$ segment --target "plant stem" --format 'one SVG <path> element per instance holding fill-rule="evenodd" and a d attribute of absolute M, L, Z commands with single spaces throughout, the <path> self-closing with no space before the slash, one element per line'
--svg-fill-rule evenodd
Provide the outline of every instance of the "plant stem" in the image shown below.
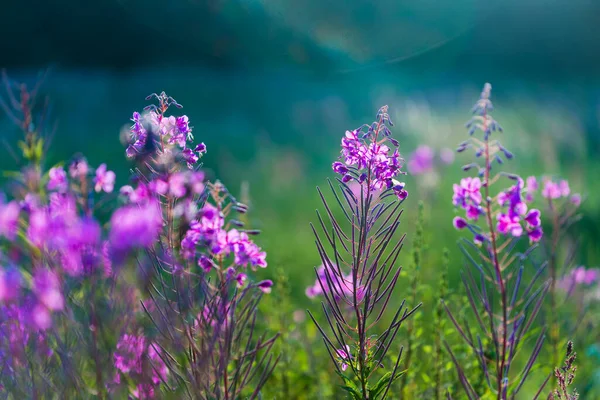
<path fill-rule="evenodd" d="M 554 368 L 558 366 L 559 360 L 559 345 L 558 341 L 559 337 L 559 328 L 557 319 L 557 315 L 556 286 L 557 273 L 556 268 L 556 263 L 558 242 L 560 225 L 557 212 L 556 211 L 553 204 L 552 199 L 549 199 L 549 209 L 552 215 L 552 232 L 551 245 L 549 257 L 550 281 L 551 322 L 551 329 L 550 333 L 552 344 L 552 367 Z"/>
<path fill-rule="evenodd" d="M 502 270 L 498 258 L 497 240 L 495 230 L 492 219 L 492 202 L 489 188 L 491 164 L 491 159 L 488 134 L 486 132 L 485 137 L 485 163 L 484 182 L 485 192 L 486 212 L 487 222 L 490 233 L 490 238 L 492 246 L 492 260 L 496 274 L 496 278 L 501 296 L 501 300 L 502 314 L 501 318 L 502 336 L 502 347 L 499 356 L 499 363 L 497 373 L 497 388 L 498 392 L 497 397 L 498 400 L 505 400 L 503 378 L 503 372 L 506 361 L 507 339 L 508 318 L 507 301 L 507 297 L 505 285 L 502 275 Z M 487 132 L 487 124 L 486 113 L 484 112 L 484 122 L 483 131 Z"/>

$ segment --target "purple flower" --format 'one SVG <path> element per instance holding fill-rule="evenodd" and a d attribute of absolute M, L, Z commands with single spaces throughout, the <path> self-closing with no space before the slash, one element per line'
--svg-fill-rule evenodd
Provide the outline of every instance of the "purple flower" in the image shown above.
<path fill-rule="evenodd" d="M 67 175 L 65 171 L 62 167 L 55 167 L 50 169 L 49 174 L 49 180 L 47 186 L 47 190 L 55 190 L 59 192 L 65 192 L 68 187 Z"/>
<path fill-rule="evenodd" d="M 210 272 L 213 267 L 213 263 L 212 262 L 207 256 L 203 255 L 201 255 L 198 259 L 198 266 L 200 266 L 206 273 Z"/>
<path fill-rule="evenodd" d="M 111 219 L 111 228 L 109 236 L 110 242 L 113 249 L 123 251 L 131 248 L 152 246 L 157 239 L 163 224 L 162 213 L 159 205 L 154 200 L 142 205 L 131 205 L 125 206 L 115 211 Z"/>
<path fill-rule="evenodd" d="M 534 199 L 534 194 L 538 189 L 538 185 L 537 180 L 535 176 L 530 176 L 526 178 L 525 193 L 526 191 L 526 200 L 531 203 Z"/>
<path fill-rule="evenodd" d="M 45 330 L 49 329 L 52 325 L 52 320 L 51 315 L 48 309 L 45 305 L 41 304 L 36 304 L 31 308 L 29 317 L 33 323 L 37 328 L 41 330 Z"/>
<path fill-rule="evenodd" d="M 78 158 L 73 161 L 69 166 L 69 176 L 72 178 L 85 178 L 89 170 L 88 164 L 85 158 Z"/>
<path fill-rule="evenodd" d="M 479 205 L 482 200 L 482 196 L 480 192 L 481 186 L 481 180 L 478 178 L 467 177 L 462 179 L 461 180 L 459 185 L 453 185 L 454 192 L 453 203 L 456 206 L 460 206 L 464 208 L 466 203 L 471 202 L 475 205 Z"/>
<path fill-rule="evenodd" d="M 553 181 L 549 178 L 545 178 L 543 182 L 544 186 L 542 190 L 542 196 L 547 199 L 557 199 L 561 197 L 568 197 L 570 193 L 569 183 L 565 180 L 562 180 L 557 183 Z"/>
<path fill-rule="evenodd" d="M 12 201 L 6 204 L 0 204 L 0 236 L 3 236 L 12 241 L 15 237 L 18 229 L 18 223 L 20 211 L 20 207 L 16 201 Z"/>
<path fill-rule="evenodd" d="M 271 280 L 263 280 L 257 284 L 257 287 L 264 293 L 270 293 L 272 289 L 273 283 Z"/>
<path fill-rule="evenodd" d="M 522 235 L 523 229 L 520 222 L 520 218 L 517 216 L 510 216 L 501 212 L 497 217 L 498 221 L 497 226 L 497 231 L 505 235 L 510 233 L 514 237 L 518 237 Z"/>
<path fill-rule="evenodd" d="M 540 211 L 536 209 L 531 209 L 527 214 L 524 219 L 531 227 L 537 227 L 541 225 L 540 215 L 541 215 Z"/>
<path fill-rule="evenodd" d="M 45 268 L 38 268 L 33 275 L 33 290 L 40 302 L 50 310 L 57 311 L 64 309 L 64 299 L 61 291 L 59 279 L 54 272 Z"/>
<path fill-rule="evenodd" d="M 332 164 L 332 168 L 334 171 L 335 172 L 339 174 L 344 175 L 348 172 L 348 168 L 342 163 L 338 161 L 337 161 Z"/>
<path fill-rule="evenodd" d="M 572 270 L 558 282 L 557 286 L 562 289 L 567 291 L 571 291 L 575 286 L 580 285 L 590 285 L 595 283 L 599 281 L 600 277 L 600 269 L 595 268 L 586 269 L 583 265 Z"/>
<path fill-rule="evenodd" d="M 237 283 L 238 288 L 240 288 L 244 286 L 248 278 L 248 276 L 244 273 L 238 273 L 235 277 L 235 279 Z M 268 288 L 268 291 L 262 290 L 266 293 L 270 292 L 270 288 Z M 259 284 L 259 289 L 260 287 L 260 282 Z"/>
<path fill-rule="evenodd" d="M 6 302 L 14 300 L 19 296 L 21 290 L 22 278 L 21 274 L 18 269 L 10 267 L 12 268 L 2 269 L 0 267 L 0 302 Z"/>
<path fill-rule="evenodd" d="M 467 227 L 468 225 L 467 221 L 466 220 L 458 216 L 453 219 L 453 224 L 456 230 L 461 230 Z"/>
<path fill-rule="evenodd" d="M 204 173 L 201 171 L 195 171 L 190 174 L 189 179 L 189 184 L 191 187 L 193 193 L 198 195 L 203 193 L 205 188 L 204 181 Z"/>
<path fill-rule="evenodd" d="M 361 185 L 368 181 L 368 190 L 372 192 L 394 188 L 393 178 L 400 174 L 404 174 L 401 169 L 404 160 L 400 156 L 397 146 L 398 142 L 390 138 L 390 132 L 382 118 L 380 121 L 373 124 L 367 133 L 362 133 L 362 127 L 352 131 L 347 131 L 341 141 L 341 152 L 340 161 L 333 162 L 332 167 L 336 173 L 343 175 L 342 182 L 347 183 L 354 179 L 354 176 L 358 176 L 358 181 Z M 393 191 L 401 199 L 405 199 L 408 193 L 403 189 Z M 385 143 L 393 145 L 393 150 L 389 147 Z M 378 117 L 383 118 L 381 113 Z"/>
<path fill-rule="evenodd" d="M 132 395 L 134 398 L 141 399 L 149 399 L 154 398 L 155 394 L 155 390 L 153 386 L 149 384 L 145 383 L 139 383 L 133 391 L 132 389 Z"/>
<path fill-rule="evenodd" d="M 541 227 L 537 227 L 527 232 L 530 240 L 530 242 L 539 242 L 541 239 L 543 235 L 543 232 Z"/>
<path fill-rule="evenodd" d="M 408 172 L 413 175 L 420 175 L 427 172 L 431 171 L 433 168 L 434 156 L 434 152 L 432 148 L 425 145 L 420 145 L 415 151 L 408 160 L 407 164 Z"/>
<path fill-rule="evenodd" d="M 193 150 L 201 155 L 206 153 L 207 152 L 207 148 L 205 144 L 203 143 L 199 143 Z"/>
<path fill-rule="evenodd" d="M 189 126 L 189 120 L 187 116 L 183 115 L 184 116 L 176 117 L 176 125 L 178 132 L 185 134 L 187 134 L 191 132 L 191 128 Z"/>
<path fill-rule="evenodd" d="M 597 269 L 589 268 L 591 269 L 585 269 L 585 267 L 579 267 L 574 269 L 572 274 L 576 283 L 579 284 L 590 285 L 598 280 L 600 271 Z"/>
<path fill-rule="evenodd" d="M 351 360 L 352 358 L 350 347 L 347 345 L 342 349 L 337 349 L 336 352 L 337 356 L 341 359 L 341 363 L 340 361 L 342 371 L 346 371 L 348 364 L 347 362 Z"/>
<path fill-rule="evenodd" d="M 467 218 L 471 220 L 477 220 L 483 212 L 481 206 L 482 196 L 480 191 L 481 187 L 481 180 L 477 178 L 468 177 L 461 180 L 459 185 L 455 184 L 453 186 L 454 195 L 453 193 L 453 204 L 457 207 L 463 208 L 466 212 Z"/>
<path fill-rule="evenodd" d="M 476 245 L 480 245 L 484 242 L 486 241 L 486 237 L 484 235 L 477 233 L 479 234 L 475 234 L 474 237 L 473 241 Z"/>
<path fill-rule="evenodd" d="M 182 173 L 173 173 L 169 178 L 169 190 L 170 194 L 177 198 L 181 198 L 185 196 L 186 192 L 186 186 L 185 188 L 186 180 L 186 176 Z"/>
<path fill-rule="evenodd" d="M 562 197 L 568 197 L 570 193 L 570 189 L 568 181 L 564 180 L 561 180 L 558 184 L 559 189 Z"/>
<path fill-rule="evenodd" d="M 148 347 L 148 356 L 152 364 L 152 381 L 154 385 L 158 385 L 162 382 L 167 380 L 168 373 L 168 369 L 163 360 L 163 357 L 161 357 L 161 348 L 157 344 L 151 343 Z"/>
<path fill-rule="evenodd" d="M 160 195 L 164 195 L 167 193 L 169 189 L 169 185 L 164 179 L 160 178 L 156 178 L 148 183 L 148 189 L 152 192 Z M 123 190 L 123 188 L 120 189 Z"/>
<path fill-rule="evenodd" d="M 579 207 L 581 204 L 582 199 L 580 194 L 576 193 L 577 194 L 573 194 L 570 199 L 571 202 L 574 206 Z"/>
<path fill-rule="evenodd" d="M 139 336 L 124 334 L 117 344 L 116 350 L 113 355 L 115 368 L 119 371 L 126 374 L 132 372 L 140 374 L 142 373 L 142 357 L 146 349 L 146 340 L 144 336 Z"/>
<path fill-rule="evenodd" d="M 181 152 L 182 156 L 188 165 L 189 168 L 192 168 L 194 164 L 198 162 L 199 158 L 191 149 L 187 148 L 186 148 Z"/>
<path fill-rule="evenodd" d="M 96 175 L 94 179 L 95 187 L 95 191 L 98 192 L 103 191 L 107 193 L 111 193 L 114 190 L 115 174 L 113 171 L 107 171 L 107 167 L 106 164 L 101 164 L 96 171 Z"/>

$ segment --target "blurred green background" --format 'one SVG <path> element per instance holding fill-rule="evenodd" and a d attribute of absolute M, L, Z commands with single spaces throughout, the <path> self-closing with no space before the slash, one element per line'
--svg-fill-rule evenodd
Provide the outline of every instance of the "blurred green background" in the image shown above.
<path fill-rule="evenodd" d="M 58 123 L 49 159 L 54 162 L 66 159 L 76 152 L 83 152 L 93 166 L 105 161 L 124 185 L 129 167 L 119 138 L 133 111 L 144 108 L 146 94 L 165 90 L 182 104 L 193 125 L 196 140 L 206 142 L 208 151 L 203 163 L 212 176 L 217 176 L 236 194 L 248 183 L 254 227 L 264 229 L 259 242 L 268 253 L 269 268 L 264 274 L 272 276 L 281 267 L 290 279 L 294 306 L 300 309 L 311 305 L 303 290 L 315 281 L 312 268 L 320 262 L 309 225 L 320 202 L 314 188 L 325 183 L 344 131 L 372 121 L 379 106 L 389 105 L 401 151 L 407 157 L 421 143 L 435 148 L 454 147 L 467 136 L 464 124 L 484 82 L 492 82 L 495 117 L 505 128 L 503 143 L 517 156 L 505 169 L 524 175 L 558 174 L 570 180 L 572 190 L 584 194 L 583 219 L 574 229 L 583 238 L 576 263 L 592 267 L 600 265 L 600 185 L 597 178 L 600 174 L 600 3 L 595 1 L 521 0 L 496 1 L 312 0 L 105 0 L 94 2 L 20 0 L 2 4 L 0 62 L 13 80 L 34 83 L 39 71 L 49 71 L 40 92 L 50 99 L 52 120 Z M 469 157 L 459 155 L 455 163 L 428 176 L 406 177 L 410 197 L 406 204 L 405 229 L 410 235 L 418 199 L 425 200 L 428 242 L 436 244 L 427 250 L 424 276 L 435 280 L 443 246 L 450 247 L 453 272 L 463 264 L 454 245 L 458 237 L 452 228 L 451 187 L 462 175 L 459 165 Z M 0 137 L 10 143 L 17 142 L 18 128 L 1 112 Z M 0 159 L 1 169 L 14 167 L 7 152 Z M 450 274 L 451 287 L 458 288 L 458 274 Z"/>

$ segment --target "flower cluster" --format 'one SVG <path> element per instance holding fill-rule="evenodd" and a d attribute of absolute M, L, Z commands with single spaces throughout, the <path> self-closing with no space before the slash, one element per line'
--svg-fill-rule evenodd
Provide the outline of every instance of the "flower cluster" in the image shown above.
<path fill-rule="evenodd" d="M 540 211 L 537 209 L 528 210 L 527 204 L 523 199 L 523 182 L 520 178 L 517 184 L 513 186 L 506 191 L 502 192 L 498 195 L 498 204 L 506 210 L 497 213 L 497 228 L 498 232 L 505 235 L 509 234 L 514 237 L 520 237 L 524 231 L 524 227 L 531 242 L 538 242 L 541 238 L 543 233 L 541 226 Z"/>
<path fill-rule="evenodd" d="M 408 194 L 404 187 L 404 183 L 399 182 L 393 178 L 406 173 L 400 170 L 404 161 L 398 150 L 399 143 L 392 138 L 390 128 L 393 124 L 387 112 L 388 108 L 384 106 L 378 111 L 377 120 L 370 125 L 364 125 L 352 131 L 346 131 L 345 136 L 340 143 L 342 148 L 340 160 L 333 163 L 332 167 L 334 171 L 342 176 L 342 181 L 346 183 L 355 180 L 361 183 L 366 182 L 370 191 L 377 191 L 391 188 L 400 199 L 406 198 Z M 391 144 L 390 149 L 386 143 Z"/>
<path fill-rule="evenodd" d="M 554 179 L 548 176 L 544 176 L 541 180 L 542 187 L 541 190 L 541 196 L 545 199 L 550 202 L 561 199 L 566 199 L 577 208 L 580 204 L 582 199 L 579 193 L 572 193 L 568 181 L 563 179 Z M 526 197 L 529 202 L 533 201 L 535 197 L 535 193 L 539 190 L 540 186 L 538 180 L 535 176 L 529 176 L 526 180 Z"/>
<path fill-rule="evenodd" d="M 109 193 L 113 192 L 116 176 L 113 171 L 109 171 L 106 164 L 102 164 L 95 170 L 95 176 L 93 180 L 95 191 Z M 54 167 L 49 170 L 48 177 L 47 190 L 62 193 L 68 191 L 69 187 L 69 182 L 67 174 L 63 167 Z M 81 180 L 86 178 L 89 170 L 89 167 L 85 159 L 76 159 L 69 166 L 69 174 L 71 178 Z"/>
<path fill-rule="evenodd" d="M 224 217 L 219 209 L 210 203 L 206 203 L 199 213 L 197 219 L 192 222 L 181 244 L 183 254 L 186 259 L 194 258 L 198 246 L 205 250 L 207 254 L 201 254 L 196 261 L 206 271 L 210 271 L 211 267 L 216 266 L 211 260 L 216 258 L 220 259 L 232 255 L 234 266 L 245 268 L 249 266 L 253 269 L 257 267 L 267 268 L 266 253 L 251 240 L 246 232 L 233 228 L 227 229 Z"/>
<path fill-rule="evenodd" d="M 537 182 L 531 177 L 527 179 L 526 184 L 519 176 L 512 174 L 507 175 L 518 183 L 505 190 L 500 191 L 496 198 L 499 209 L 485 203 L 492 200 L 485 199 L 481 192 L 484 187 L 488 197 L 491 181 L 497 180 L 490 177 L 493 160 L 502 165 L 504 159 L 512 159 L 513 155 L 498 140 L 490 141 L 491 133 L 502 129 L 489 113 L 493 108 L 490 98 L 491 85 L 486 84 L 479 100 L 472 110 L 475 115 L 467 124 L 471 136 L 478 129 L 484 132 L 484 141 L 473 137 L 459 145 L 458 152 L 462 152 L 469 148 L 475 149 L 476 158 L 484 157 L 486 163 L 482 166 L 475 162 L 464 166 L 462 170 L 478 169 L 480 177 L 468 177 L 453 185 L 453 206 L 464 209 L 466 219 L 459 216 L 454 218 L 453 224 L 456 229 L 463 229 L 467 228 L 474 233 L 474 242 L 480 244 L 489 239 L 488 235 L 482 232 L 475 224 L 480 217 L 490 213 L 489 218 L 497 221 L 495 228 L 499 234 L 520 237 L 525 231 L 531 242 L 538 242 L 543 234 L 541 226 L 540 211 L 536 209 L 528 210 L 527 202 L 532 202 L 532 194 L 537 188 Z"/>
<path fill-rule="evenodd" d="M 188 147 L 188 142 L 193 140 L 192 129 L 189 125 L 189 120 L 187 116 L 168 116 L 164 114 L 170 106 L 181 107 L 173 98 L 163 92 L 160 94 L 153 94 L 147 97 L 148 101 L 153 98 L 157 99 L 159 104 L 146 107 L 144 115 L 134 111 L 132 119 L 133 124 L 130 129 L 132 143 L 128 147 L 126 151 L 127 156 L 131 158 L 155 149 L 164 155 L 173 154 L 176 150 L 191 169 L 206 151 L 205 143 L 201 143 L 192 148 Z"/>
<path fill-rule="evenodd" d="M 516 366 L 515 356 L 520 353 L 525 340 L 529 335 L 526 331 L 532 325 L 541 306 L 545 293 L 541 287 L 530 293 L 529 288 L 535 287 L 537 276 L 533 278 L 526 291 L 519 291 L 525 263 L 534 246 L 519 255 L 511 254 L 512 244 L 516 245 L 517 241 L 511 239 L 527 235 L 531 243 L 540 241 L 543 235 L 539 209 L 528 208 L 536 182 L 529 178 L 526 183 L 519 175 L 503 172 L 495 172 L 496 165 L 501 165 L 515 156 L 496 139 L 492 139 L 492 135 L 503 130 L 490 114 L 493 109 L 491 101 L 491 84 L 485 84 L 479 99 L 472 110 L 474 115 L 467 124 L 470 137 L 458 146 L 458 153 L 472 149 L 476 160 L 462 167 L 463 171 L 477 170 L 477 176 L 463 179 L 459 184 L 454 185 L 453 205 L 465 212 L 465 218 L 457 215 L 453 221 L 454 227 L 459 230 L 468 229 L 474 236 L 471 243 L 467 239 L 458 244 L 469 262 L 468 278 L 463 280 L 471 310 L 480 324 L 476 337 L 466 321 L 462 327 L 450 309 L 444 306 L 452 322 L 474 354 L 482 368 L 479 372 L 487 382 L 486 392 L 490 389 L 501 399 L 515 398 L 540 353 L 544 339 L 544 332 L 539 334 L 535 346 L 529 356 L 526 370 L 511 373 L 511 367 Z M 481 394 L 470 381 L 451 349 L 447 346 L 468 398 L 480 398 Z M 507 178 L 513 182 L 510 187 L 498 190 L 492 188 L 499 181 Z M 486 352 L 495 353 L 495 363 L 485 356 Z M 530 312 L 528 305 L 535 301 L 534 312 Z M 479 336 L 490 338 L 484 345 Z M 520 268 L 518 273 L 514 273 L 514 268 Z M 479 130 L 483 135 L 474 135 Z"/>
<path fill-rule="evenodd" d="M 435 157 L 435 150 L 431 147 L 427 145 L 419 145 L 407 160 L 407 170 L 410 175 L 422 175 L 430 172 L 434 170 L 436 158 Z M 447 165 L 451 164 L 454 160 L 454 152 L 448 148 L 444 148 L 439 151 L 439 160 L 442 164 Z"/>
<path fill-rule="evenodd" d="M 113 381 L 116 384 L 120 384 L 122 376 L 133 379 L 136 384 L 136 388 L 132 394 L 137 398 L 144 399 L 153 398 L 155 394 L 155 388 L 162 383 L 167 381 L 168 375 L 168 369 L 163 360 L 160 347 L 156 344 L 148 341 L 144 336 L 123 334 L 117 344 L 116 349 L 113 355 L 114 361 L 114 366 L 117 371 Z"/>
<path fill-rule="evenodd" d="M 453 197 L 453 203 L 455 207 L 459 207 L 465 210 L 467 219 L 476 221 L 483 212 L 481 205 L 482 200 L 481 187 L 481 180 L 477 177 L 474 178 L 468 177 L 461 179 L 460 184 L 454 184 L 453 187 L 454 192 Z"/>
<path fill-rule="evenodd" d="M 140 248 L 152 246 L 156 241 L 163 226 L 163 221 L 160 207 L 156 201 L 148 201 L 146 202 L 124 206 L 114 212 L 111 219 L 111 228 L 109 238 L 113 249 L 123 251 L 134 248 Z"/>
<path fill-rule="evenodd" d="M 23 325 L 19 328 L 24 332 L 28 328 L 34 330 L 45 330 L 51 327 L 52 323 L 51 313 L 63 310 L 65 301 L 63 296 L 61 284 L 56 273 L 46 268 L 41 267 L 35 269 L 30 284 L 25 280 L 19 270 L 13 267 L 5 269 L 0 269 L 0 303 L 17 313 Z"/>
<path fill-rule="evenodd" d="M 600 281 L 600 268 L 590 268 L 586 269 L 584 266 L 580 266 L 570 271 L 570 273 L 558 281 L 557 286 L 558 287 L 566 291 L 571 291 L 574 287 L 579 285 L 588 286 Z"/>

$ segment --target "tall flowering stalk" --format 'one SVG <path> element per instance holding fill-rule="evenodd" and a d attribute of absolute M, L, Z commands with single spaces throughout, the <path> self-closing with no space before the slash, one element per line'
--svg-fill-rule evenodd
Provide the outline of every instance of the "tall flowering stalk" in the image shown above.
<path fill-rule="evenodd" d="M 511 370 L 517 354 L 522 353 L 523 343 L 535 321 L 549 287 L 549 282 L 538 283 L 545 265 L 538 266 L 532 279 L 526 284 L 525 266 L 528 256 L 535 246 L 522 253 L 514 252 L 519 238 L 526 236 L 533 245 L 542 238 L 540 211 L 536 209 L 528 209 L 523 180 L 516 175 L 493 171 L 493 165 L 500 165 L 514 156 L 498 140 L 492 139 L 492 135 L 503 130 L 490 114 L 493 108 L 490 99 L 491 85 L 486 83 L 479 100 L 472 109 L 474 116 L 467 124 L 471 137 L 459 145 L 458 152 L 473 149 L 477 160 L 463 167 L 465 171 L 477 171 L 477 176 L 465 178 L 458 185 L 454 185 L 453 204 L 465 213 L 465 217 L 457 216 L 454 220 L 455 228 L 471 233 L 471 238 L 460 241 L 460 247 L 469 262 L 470 269 L 461 274 L 471 308 L 477 322 L 474 329 L 466 321 L 461 325 L 447 306 L 445 307 L 450 319 L 464 340 L 476 355 L 489 388 L 499 400 L 516 397 L 535 364 L 543 345 L 546 329 L 542 328 L 522 371 L 517 373 Z M 468 398 L 474 400 L 483 394 L 476 392 L 450 347 L 445 344 L 453 359 L 460 380 Z M 506 178 L 515 183 L 507 189 L 492 191 L 493 185 Z M 478 130 L 483 134 L 480 139 L 475 134 Z M 472 334 L 478 328 L 480 333 Z M 542 388 L 535 397 L 539 397 Z"/>
<path fill-rule="evenodd" d="M 567 242 L 570 228 L 580 217 L 578 212 L 582 199 L 580 194 L 571 192 L 569 181 L 562 179 L 556 179 L 545 175 L 540 181 L 534 176 L 529 176 L 526 180 L 526 196 L 529 201 L 545 204 L 544 214 L 550 222 L 550 234 L 545 236 L 543 241 L 548 259 L 548 273 L 550 280 L 550 287 L 549 291 L 550 303 L 548 314 L 548 318 L 550 322 L 550 340 L 552 348 L 551 366 L 558 366 L 561 349 L 566 343 L 561 336 L 561 327 L 559 321 L 560 312 L 563 305 L 563 298 L 568 299 L 581 284 L 588 285 L 599 279 L 597 270 L 586 270 L 582 268 L 573 268 L 577 252 L 576 242 L 568 247 L 564 258 L 560 259 L 561 243 Z M 580 315 L 576 315 L 575 319 L 579 319 Z M 577 328 L 577 323 L 571 333 Z"/>
<path fill-rule="evenodd" d="M 133 115 L 132 140 L 126 154 L 138 161 L 137 188 L 128 187 L 121 191 L 128 198 L 122 215 L 112 217 L 118 243 L 144 242 L 145 256 L 137 258 L 148 297 L 142 304 L 158 335 L 154 342 L 160 359 L 175 385 L 165 384 L 166 388 L 189 398 L 212 399 L 235 399 L 242 395 L 255 399 L 278 360 L 269 352 L 277 336 L 269 338 L 256 332 L 257 307 L 262 294 L 271 292 L 272 281 L 251 282 L 246 271 L 267 267 L 266 254 L 250 239 L 259 231 L 244 229 L 239 217 L 247 212 L 247 206 L 237 201 L 221 182 L 205 182 L 203 173 L 195 169 L 201 155 L 207 151 L 203 143 L 192 147 L 187 145 L 193 138 L 187 116 L 166 116 L 170 106 L 181 107 L 174 99 L 162 93 L 149 96 L 158 100 L 158 104 L 146 108 L 147 113 Z M 157 209 L 158 242 L 146 240 L 136 224 L 140 211 L 151 214 Z M 123 220 L 131 221 L 131 230 L 123 230 Z"/>
<path fill-rule="evenodd" d="M 340 161 L 333 162 L 333 170 L 339 175 L 337 189 L 329 182 L 335 200 L 343 215 L 338 219 L 319 188 L 318 191 L 326 211 L 328 222 L 317 212 L 321 233 L 313 226 L 317 247 L 324 268 L 317 272 L 317 285 L 325 300 L 322 305 L 327 325 L 320 325 L 309 310 L 309 315 L 317 326 L 337 372 L 344 381 L 344 389 L 355 399 L 386 399 L 392 384 L 401 374 L 399 367 L 402 353 L 402 348 L 386 373 L 387 356 L 401 325 L 419 306 L 409 310 L 402 304 L 391 313 L 391 321 L 386 328 L 378 331 L 379 324 L 388 309 L 401 269 L 396 263 L 405 237 L 395 238 L 401 214 L 400 206 L 407 195 L 403 184 L 394 178 L 403 173 L 401 169 L 403 162 L 398 150 L 398 142 L 392 138 L 389 127 L 393 126 L 386 106 L 378 110 L 376 122 L 345 133 L 343 140 Z"/>

